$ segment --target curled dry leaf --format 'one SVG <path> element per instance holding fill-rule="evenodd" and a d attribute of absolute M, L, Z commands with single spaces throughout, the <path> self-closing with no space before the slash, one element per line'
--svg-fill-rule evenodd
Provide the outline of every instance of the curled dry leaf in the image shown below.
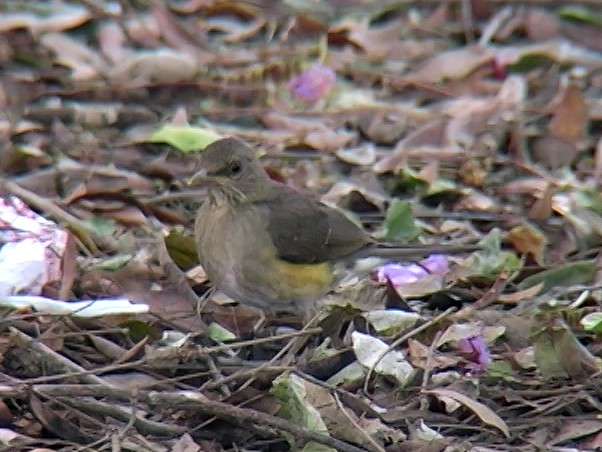
<path fill-rule="evenodd" d="M 496 48 L 494 53 L 495 57 L 495 61 L 498 66 L 504 67 L 516 64 L 522 59 L 531 56 L 544 56 L 555 62 L 562 64 L 578 64 L 590 67 L 599 67 L 602 62 L 602 56 L 598 53 L 575 45 L 563 39 L 555 39 L 539 43 L 519 46 L 507 46 Z"/>
<path fill-rule="evenodd" d="M 547 242 L 546 238 L 542 231 L 534 225 L 530 223 L 523 223 L 523 224 L 516 226 L 509 231 L 508 238 L 514 247 L 521 253 L 531 255 L 536 262 L 540 265 L 544 265 L 544 253 Z"/>
<path fill-rule="evenodd" d="M 596 185 L 599 189 L 602 185 L 602 135 L 598 140 L 596 144 L 595 156 L 594 173 Z"/>
<path fill-rule="evenodd" d="M 45 14 L 37 14 L 33 12 L 29 12 L 25 9 L 21 12 L 9 12 L 3 11 L 0 15 L 0 32 L 4 32 L 17 29 L 24 28 L 30 29 L 32 33 L 39 35 L 45 32 L 56 32 L 78 27 L 82 25 L 91 19 L 90 10 L 83 6 L 57 2 L 52 4 L 49 13 Z"/>
<path fill-rule="evenodd" d="M 531 153 L 535 161 L 551 169 L 556 169 L 569 166 L 574 160 L 577 155 L 577 150 L 575 144 L 563 138 L 554 136 L 543 136 L 535 139 L 531 146 Z"/>
<path fill-rule="evenodd" d="M 406 132 L 407 122 L 407 117 L 402 112 L 375 110 L 377 111 L 370 110 L 360 113 L 357 121 L 360 131 L 367 137 L 376 143 L 381 144 L 394 144 Z"/>
<path fill-rule="evenodd" d="M 448 389 L 433 389 L 431 390 L 423 390 L 424 393 L 436 396 L 442 398 L 449 398 L 465 406 L 476 414 L 481 420 L 487 424 L 497 428 L 508 438 L 510 437 L 510 432 L 508 427 L 504 420 L 497 415 L 492 409 L 481 403 L 457 391 Z"/>
<path fill-rule="evenodd" d="M 527 36 L 532 41 L 544 41 L 558 37 L 561 29 L 561 24 L 557 16 L 541 8 L 532 8 L 524 13 L 524 25 Z"/>
<path fill-rule="evenodd" d="M 601 366 L 599 360 L 580 342 L 562 319 L 558 318 L 548 321 L 540 322 L 533 337 L 533 344 L 537 366 L 544 379 L 563 378 L 569 377 L 579 380 L 585 380 L 595 374 L 599 373 Z"/>
<path fill-rule="evenodd" d="M 284 115 L 276 112 L 271 112 L 263 115 L 262 119 L 266 126 L 275 129 L 283 129 L 294 132 L 297 135 L 299 144 L 304 144 L 318 150 L 334 152 L 346 146 L 355 138 L 355 134 L 347 132 L 338 132 L 329 127 L 322 120 L 316 119 L 304 119 L 296 117 Z"/>
<path fill-rule="evenodd" d="M 366 204 L 370 204 L 383 211 L 388 198 L 385 193 L 378 189 L 373 190 L 368 187 L 354 183 L 355 182 L 342 180 L 334 184 L 326 194 L 321 197 L 322 202 L 329 203 L 341 206 L 349 206 L 356 196 L 360 196 L 365 200 Z"/>
<path fill-rule="evenodd" d="M 400 28 L 399 23 L 393 23 L 382 26 L 371 26 L 366 18 L 358 21 L 346 20 L 330 28 L 329 34 L 333 38 L 338 37 L 349 42 L 361 49 L 365 53 L 367 60 L 380 60 L 386 58 L 401 60 L 405 59 L 414 58 L 425 54 L 429 54 L 434 50 L 435 46 L 434 42 L 425 40 L 421 41 L 417 40 L 409 40 L 401 39 Z"/>
<path fill-rule="evenodd" d="M 583 138 L 588 127 L 588 113 L 587 108 L 583 94 L 579 87 L 572 83 L 564 88 L 560 101 L 555 107 L 552 119 L 549 125 L 550 134 L 555 137 L 562 139 L 574 145 L 574 146 Z"/>
<path fill-rule="evenodd" d="M 366 166 L 370 165 L 375 162 L 376 156 L 376 152 L 374 146 L 369 144 L 361 147 L 351 148 L 343 148 L 336 151 L 335 155 L 344 162 L 356 165 L 362 165 Z"/>
<path fill-rule="evenodd" d="M 494 55 L 490 50 L 476 46 L 472 46 L 439 53 L 430 58 L 417 69 L 408 75 L 409 79 L 422 83 L 438 83 L 448 79 L 455 80 L 462 79 L 478 68 L 484 65 L 492 60 Z"/>
<path fill-rule="evenodd" d="M 74 80 L 81 81 L 86 81 L 96 79 L 106 71 L 107 63 L 95 50 L 83 43 L 62 33 L 46 33 L 41 38 L 41 43 L 56 54 L 56 62 L 73 70 L 72 76 Z"/>
<path fill-rule="evenodd" d="M 115 65 L 108 75 L 112 83 L 117 84 L 130 82 L 145 83 L 151 82 L 174 83 L 188 81 L 192 80 L 199 70 L 197 63 L 186 54 L 174 50 L 166 49 L 146 51 L 140 51 L 132 57 Z"/>
<path fill-rule="evenodd" d="M 374 169 L 377 173 L 396 172 L 405 166 L 409 157 L 408 150 L 412 148 L 424 149 L 426 154 L 429 150 L 437 149 L 443 147 L 445 133 L 446 121 L 439 119 L 435 119 L 418 128 L 397 143 L 393 150 L 374 165 Z M 459 152 L 461 150 L 455 149 Z"/>

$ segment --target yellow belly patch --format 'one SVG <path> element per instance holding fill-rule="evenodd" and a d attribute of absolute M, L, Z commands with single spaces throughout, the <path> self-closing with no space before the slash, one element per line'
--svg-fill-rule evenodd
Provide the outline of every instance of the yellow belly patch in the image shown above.
<path fill-rule="evenodd" d="M 326 293 L 330 289 L 333 282 L 333 272 L 332 267 L 329 263 L 313 264 L 297 264 L 280 261 L 277 265 L 277 273 L 279 274 L 280 288 L 279 292 L 283 295 L 287 293 L 286 298 L 303 299 L 315 299 Z"/>

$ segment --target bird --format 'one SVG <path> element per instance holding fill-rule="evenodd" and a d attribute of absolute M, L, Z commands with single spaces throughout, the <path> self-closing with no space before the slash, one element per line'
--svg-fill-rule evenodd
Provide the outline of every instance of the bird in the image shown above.
<path fill-rule="evenodd" d="M 258 308 L 269 314 L 303 314 L 314 303 L 333 288 L 343 267 L 349 267 L 349 263 L 362 257 L 388 255 L 416 257 L 440 250 L 464 250 L 464 247 L 442 246 L 435 250 L 421 246 L 392 247 L 380 244 L 338 209 L 324 204 L 316 198 L 270 178 L 251 148 L 236 138 L 228 137 L 213 142 L 200 152 L 200 170 L 190 178 L 189 184 L 207 187 L 207 197 L 197 213 L 194 228 L 194 238 L 200 263 L 214 286 L 235 301 Z"/>

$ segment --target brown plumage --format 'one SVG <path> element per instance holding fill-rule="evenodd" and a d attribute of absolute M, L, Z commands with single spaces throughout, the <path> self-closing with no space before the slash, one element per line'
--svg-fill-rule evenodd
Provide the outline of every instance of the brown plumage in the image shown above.
<path fill-rule="evenodd" d="M 203 169 L 190 180 L 208 188 L 208 198 L 199 211 L 195 222 L 195 239 L 201 264 L 216 287 L 235 300 L 272 312 L 306 313 L 306 304 L 315 301 L 331 289 L 336 279 L 334 275 L 336 264 L 356 257 L 381 254 L 370 237 L 342 213 L 269 178 L 249 147 L 232 137 L 213 142 L 202 152 L 201 163 Z M 424 247 L 396 248 L 395 256 L 421 255 L 429 251 Z"/>

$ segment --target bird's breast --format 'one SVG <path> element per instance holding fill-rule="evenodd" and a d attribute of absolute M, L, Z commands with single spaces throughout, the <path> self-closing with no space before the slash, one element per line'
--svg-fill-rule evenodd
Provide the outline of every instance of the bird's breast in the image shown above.
<path fill-rule="evenodd" d="M 267 228 L 267 215 L 260 206 L 248 206 L 224 207 L 205 205 L 199 212 L 195 226 L 195 239 L 198 247 L 199 259 L 209 278 L 218 289 L 237 301 L 273 312 L 303 312 L 306 304 L 314 301 L 329 291 L 333 282 L 333 266 L 328 262 L 316 264 L 298 264 L 285 261 L 279 258 Z"/>

